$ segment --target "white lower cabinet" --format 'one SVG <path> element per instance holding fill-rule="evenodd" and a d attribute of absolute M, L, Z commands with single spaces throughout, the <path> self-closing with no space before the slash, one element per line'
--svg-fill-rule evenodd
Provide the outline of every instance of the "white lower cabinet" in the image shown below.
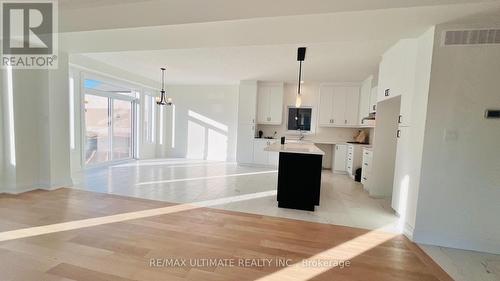
<path fill-rule="evenodd" d="M 372 168 L 372 163 L 373 153 L 371 149 L 367 148 L 363 148 L 362 167 L 362 172 L 361 183 L 362 183 L 365 190 L 368 190 L 368 186 L 367 183 L 370 177 L 371 172 Z"/>
<path fill-rule="evenodd" d="M 334 154 L 333 161 L 332 165 L 334 173 L 346 173 L 346 167 L 347 161 L 346 163 L 347 157 L 347 145 L 343 144 L 338 144 L 334 146 Z"/>
<path fill-rule="evenodd" d="M 356 170 L 362 167 L 362 146 L 357 144 L 348 144 L 347 146 L 347 150 L 346 169 L 349 176 L 353 179 L 355 178 Z"/>
<path fill-rule="evenodd" d="M 404 211 L 405 202 L 407 201 L 410 183 L 410 157 L 407 156 L 410 155 L 410 127 L 399 127 L 397 134 L 397 147 L 394 178 L 393 189 L 392 202 L 391 207 L 400 215 L 404 215 L 405 209 Z"/>
<path fill-rule="evenodd" d="M 279 153 L 277 152 L 273 152 L 265 151 L 264 149 L 268 146 L 274 143 L 277 140 L 259 139 L 254 139 L 253 144 L 253 164 L 269 166 L 278 166 L 279 158 Z"/>

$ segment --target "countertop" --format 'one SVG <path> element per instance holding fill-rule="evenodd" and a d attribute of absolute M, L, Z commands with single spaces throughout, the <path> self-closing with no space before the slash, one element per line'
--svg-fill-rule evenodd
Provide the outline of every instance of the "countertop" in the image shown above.
<path fill-rule="evenodd" d="M 270 145 L 264 149 L 265 151 L 280 152 L 291 153 L 306 154 L 325 155 L 325 153 L 320 149 L 312 143 L 287 143 L 284 145 L 279 144 L 281 143 L 275 143 Z"/>

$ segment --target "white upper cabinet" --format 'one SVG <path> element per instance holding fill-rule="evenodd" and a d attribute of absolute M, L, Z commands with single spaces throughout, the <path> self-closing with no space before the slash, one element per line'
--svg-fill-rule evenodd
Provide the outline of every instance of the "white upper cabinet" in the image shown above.
<path fill-rule="evenodd" d="M 354 127 L 359 125 L 359 102 L 360 88 L 357 86 L 347 86 L 325 85 L 320 86 L 319 126 L 324 127 Z"/>
<path fill-rule="evenodd" d="M 372 87 L 373 81 L 373 77 L 372 75 L 363 81 L 360 91 L 359 113 L 359 124 L 362 124 L 362 120 L 369 115 L 370 111 L 370 102 Z"/>
<path fill-rule="evenodd" d="M 257 81 L 242 81 L 239 87 L 238 117 L 238 123 L 243 124 L 256 124 L 256 114 L 257 92 Z"/>
<path fill-rule="evenodd" d="M 320 89 L 319 115 L 319 125 L 322 126 L 332 126 L 333 120 L 332 112 L 333 110 L 333 93 L 334 87 L 330 86 L 322 86 Z"/>
<path fill-rule="evenodd" d="M 404 39 L 401 40 L 384 54 L 379 70 L 378 96 L 377 99 L 380 102 L 396 96 L 402 96 L 401 109 L 400 126 L 410 126 L 411 122 L 410 118 L 412 105 L 412 101 L 415 85 L 415 72 L 417 56 L 417 51 L 418 47 L 416 39 Z"/>
<path fill-rule="evenodd" d="M 347 87 L 344 89 L 345 97 L 345 105 L 344 124 L 348 126 L 356 126 L 360 124 L 358 119 L 359 105 L 360 92 L 359 87 Z"/>
<path fill-rule="evenodd" d="M 283 83 L 263 83 L 258 85 L 257 104 L 257 123 L 260 124 L 278 125 L 282 124 L 283 106 L 283 94 L 284 88 Z"/>
<path fill-rule="evenodd" d="M 370 103 L 369 109 L 369 113 L 375 113 L 377 109 L 377 93 L 378 87 L 376 86 L 372 88 L 371 91 L 369 105 Z"/>

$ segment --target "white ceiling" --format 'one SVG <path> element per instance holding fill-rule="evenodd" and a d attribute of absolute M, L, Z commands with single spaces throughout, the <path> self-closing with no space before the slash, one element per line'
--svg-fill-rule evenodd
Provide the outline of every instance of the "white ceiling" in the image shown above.
<path fill-rule="evenodd" d="M 168 50 L 86 54 L 86 56 L 99 61 L 130 72 L 139 73 L 143 76 L 155 80 L 160 80 L 160 67 L 167 66 L 167 83 L 172 84 L 234 84 L 241 80 L 288 81 L 297 81 L 298 64 L 296 60 L 297 45 L 275 45 L 273 46 L 254 46 L 190 49 L 180 49 Z M 376 41 L 369 44 L 336 43 L 308 45 L 306 59 L 303 65 L 304 80 L 320 82 L 332 81 L 359 81 L 377 70 L 380 54 L 389 47 L 388 41 Z"/>
<path fill-rule="evenodd" d="M 484 14 L 495 14 L 489 18 L 500 23 L 500 1 L 402 0 L 326 0 L 300 1 L 290 0 L 290 7 L 279 12 L 274 6 L 275 1 L 267 1 L 270 13 L 281 14 L 296 14 L 301 6 L 307 11 L 314 13 L 314 9 L 326 11 L 336 10 L 341 12 L 212 22 L 203 22 L 168 26 L 69 33 L 65 41 L 69 50 L 76 50 L 89 58 L 158 82 L 160 75 L 159 67 L 167 66 L 167 84 L 234 84 L 241 80 L 295 81 L 297 77 L 296 49 L 300 46 L 308 47 L 307 57 L 304 66 L 304 79 L 308 81 L 331 82 L 361 81 L 369 75 L 376 72 L 382 53 L 399 39 L 418 36 L 433 25 L 459 21 L 464 18 L 475 21 L 485 18 Z M 236 8 L 231 4 L 218 9 L 218 14 L 223 18 L 260 16 L 265 9 L 250 8 L 248 3 L 256 3 L 261 0 L 249 1 L 231 0 L 241 4 L 234 16 L 228 13 Z M 195 9 L 191 14 L 183 14 L 192 21 L 211 20 L 209 13 L 213 7 Z M 182 10 L 195 0 L 187 0 L 172 10 L 180 13 L 167 20 L 173 23 L 181 20 Z M 374 2 L 391 9 L 374 9 Z M 178 1 L 147 1 L 147 3 L 172 3 Z M 427 7 L 418 6 L 431 3 L 436 4 L 449 4 Z M 106 0 L 108 5 L 112 5 L 115 0 Z M 219 3 L 223 0 L 212 0 L 206 2 Z M 401 5 L 407 8 L 393 8 Z M 142 0 L 130 0 L 137 3 Z"/>
<path fill-rule="evenodd" d="M 450 5 L 472 3 L 481 3 L 494 2 L 498 0 L 59 0 L 61 11 L 60 20 L 60 31 L 77 31 L 149 26 L 182 24 L 269 17 L 304 15 L 387 9 Z"/>

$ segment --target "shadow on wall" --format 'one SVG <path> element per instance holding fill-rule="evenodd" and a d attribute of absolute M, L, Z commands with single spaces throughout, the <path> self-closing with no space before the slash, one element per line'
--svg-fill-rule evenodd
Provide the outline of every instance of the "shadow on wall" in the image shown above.
<path fill-rule="evenodd" d="M 194 111 L 188 110 L 188 120 L 187 143 L 187 150 L 186 157 L 192 159 L 200 159 L 225 161 L 227 157 L 227 140 L 228 126 L 209 118 Z"/>
<path fill-rule="evenodd" d="M 171 112 L 171 141 L 172 156 L 193 159 L 213 160 L 222 161 L 226 161 L 228 156 L 228 126 L 204 115 L 192 110 L 183 110 L 178 107 L 174 107 Z"/>

